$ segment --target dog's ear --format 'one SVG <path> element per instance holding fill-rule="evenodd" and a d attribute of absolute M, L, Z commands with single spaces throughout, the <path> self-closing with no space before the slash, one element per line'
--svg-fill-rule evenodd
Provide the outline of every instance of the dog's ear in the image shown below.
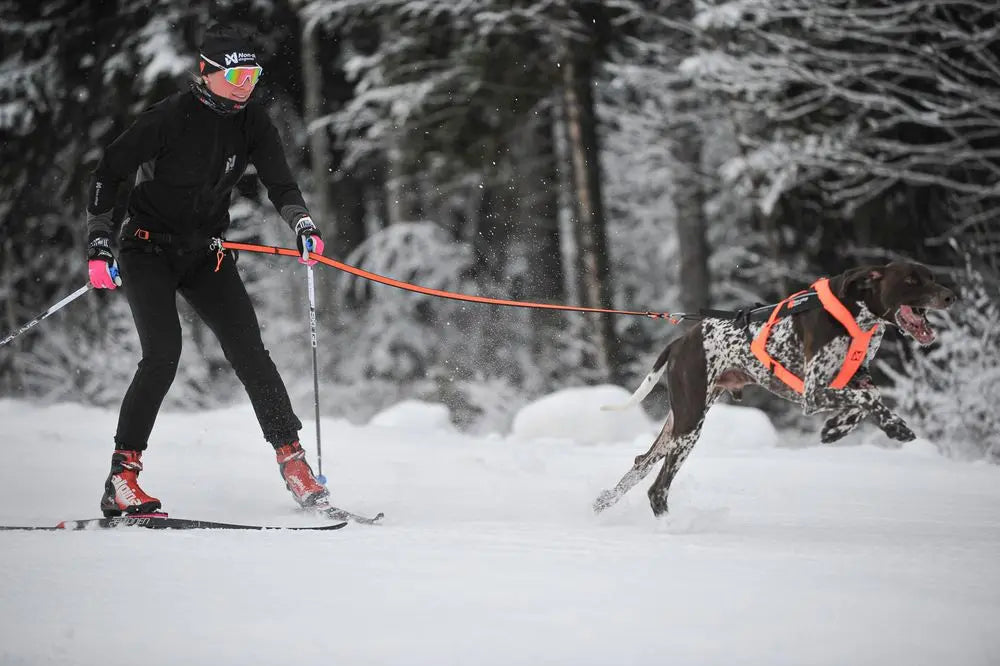
<path fill-rule="evenodd" d="M 885 266 L 876 266 L 872 265 L 851 269 L 840 275 L 831 279 L 831 287 L 835 294 L 841 299 L 861 296 L 863 292 L 871 290 L 883 277 L 885 273 Z"/>

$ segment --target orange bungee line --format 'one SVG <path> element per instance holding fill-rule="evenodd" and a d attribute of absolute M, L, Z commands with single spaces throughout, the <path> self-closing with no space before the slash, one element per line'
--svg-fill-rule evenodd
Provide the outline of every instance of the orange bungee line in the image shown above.
<path fill-rule="evenodd" d="M 676 325 L 686 316 L 682 313 L 672 314 L 668 312 L 632 311 L 510 300 L 458 293 L 424 287 L 374 273 L 345 264 L 319 254 L 310 254 L 310 258 L 326 265 L 361 278 L 416 293 L 455 300 L 514 307 L 638 316 L 643 316 L 655 319 L 665 319 Z M 225 249 L 295 257 L 300 258 L 302 253 L 295 249 L 264 245 L 223 241 L 220 248 Z"/>

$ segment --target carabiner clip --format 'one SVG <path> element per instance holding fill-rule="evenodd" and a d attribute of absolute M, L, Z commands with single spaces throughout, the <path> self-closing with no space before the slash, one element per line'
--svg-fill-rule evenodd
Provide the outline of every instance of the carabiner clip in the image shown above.
<path fill-rule="evenodd" d="M 210 245 L 210 248 L 216 251 L 217 264 L 214 272 L 218 272 L 224 259 L 225 251 L 223 244 L 223 239 L 219 238 L 213 238 Z"/>

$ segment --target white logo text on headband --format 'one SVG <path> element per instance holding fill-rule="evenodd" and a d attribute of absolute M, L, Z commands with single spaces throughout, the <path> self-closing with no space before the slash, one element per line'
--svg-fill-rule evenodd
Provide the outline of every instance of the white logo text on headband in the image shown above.
<path fill-rule="evenodd" d="M 234 53 L 225 54 L 224 58 L 225 66 L 237 65 L 242 61 L 255 61 L 256 57 L 254 53 L 250 53 L 232 52 Z"/>

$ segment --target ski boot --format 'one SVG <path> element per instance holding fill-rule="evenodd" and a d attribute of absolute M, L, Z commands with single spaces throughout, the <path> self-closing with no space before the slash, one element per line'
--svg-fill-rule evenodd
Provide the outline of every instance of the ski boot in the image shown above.
<path fill-rule="evenodd" d="M 316 508 L 325 506 L 328 502 L 329 494 L 328 490 L 318 482 L 305 458 L 305 452 L 298 441 L 275 449 L 281 475 L 286 484 L 286 488 L 291 492 L 296 502 L 303 508 Z"/>
<path fill-rule="evenodd" d="M 101 501 L 101 509 L 105 517 L 116 517 L 122 514 L 145 514 L 158 512 L 161 506 L 160 500 L 150 496 L 141 489 L 137 482 L 138 473 L 143 469 L 141 461 L 141 451 L 116 450 L 112 457 L 111 469 L 105 485 L 105 491 Z"/>

